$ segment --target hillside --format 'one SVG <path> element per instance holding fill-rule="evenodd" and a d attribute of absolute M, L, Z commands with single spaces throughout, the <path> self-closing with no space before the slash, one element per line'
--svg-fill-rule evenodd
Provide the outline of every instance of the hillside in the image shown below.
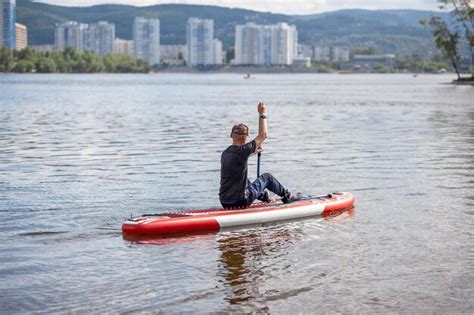
<path fill-rule="evenodd" d="M 161 44 L 184 44 L 186 40 L 186 22 L 189 17 L 209 18 L 214 20 L 215 26 L 215 36 L 222 40 L 225 48 L 233 46 L 235 25 L 251 21 L 263 24 L 268 24 L 280 22 L 287 22 L 297 25 L 300 43 L 309 44 L 342 44 L 352 46 L 373 45 L 381 52 L 394 52 L 398 54 L 415 53 L 419 51 L 429 51 L 432 46 L 431 34 L 418 23 L 419 18 L 428 17 L 432 14 L 426 11 L 394 10 L 373 11 L 367 10 L 343 10 L 315 15 L 293 16 L 259 12 L 241 9 L 233 9 L 214 6 L 192 5 L 176 5 L 172 4 L 143 7 L 138 7 L 122 5 L 101 5 L 89 7 L 70 7 L 56 6 L 24 0 L 17 0 L 17 21 L 28 26 L 30 45 L 54 43 L 54 28 L 56 23 L 72 20 L 87 23 L 96 22 L 102 20 L 115 23 L 117 38 L 132 39 L 132 24 L 135 16 L 155 17 L 160 19 L 161 25 Z"/>

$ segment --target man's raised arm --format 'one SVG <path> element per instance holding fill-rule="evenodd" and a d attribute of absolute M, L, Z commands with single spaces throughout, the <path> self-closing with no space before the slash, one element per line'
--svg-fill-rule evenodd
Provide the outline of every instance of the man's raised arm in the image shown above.
<path fill-rule="evenodd" d="M 259 131 L 257 136 L 255 139 L 257 151 L 258 151 L 258 147 L 259 149 L 261 145 L 267 138 L 268 133 L 267 130 L 267 122 L 265 114 L 266 108 L 264 103 L 263 102 L 259 102 L 257 110 L 259 114 Z"/>

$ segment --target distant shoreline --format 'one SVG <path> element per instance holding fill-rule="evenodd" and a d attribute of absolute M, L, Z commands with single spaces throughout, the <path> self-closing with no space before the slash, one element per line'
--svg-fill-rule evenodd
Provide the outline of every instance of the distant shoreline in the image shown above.
<path fill-rule="evenodd" d="M 269 74 L 316 74 L 339 75 L 361 74 L 365 74 L 369 75 L 374 74 L 378 74 L 395 75 L 400 74 L 411 75 L 415 77 L 426 75 L 455 75 L 455 73 L 449 72 L 443 73 L 421 72 L 373 72 L 351 71 L 344 71 L 322 72 L 315 70 L 317 69 L 306 70 L 302 69 L 284 70 L 277 69 L 271 70 L 256 70 L 252 69 L 240 70 L 215 70 L 217 69 L 209 70 L 200 70 L 187 68 L 178 70 L 176 69 L 171 70 L 169 69 L 161 69 L 157 71 L 151 71 L 147 73 L 139 72 L 49 72 L 45 73 L 41 72 L 0 72 L 0 75 L 45 75 L 64 74 L 79 75 L 83 74 L 87 75 L 106 74 L 126 74 L 124 75 L 133 74 L 153 75 L 164 74 L 240 74 L 245 76 L 250 75 L 249 79 L 256 75 Z M 468 85 L 473 84 L 474 81 L 460 81 L 452 80 L 451 84 Z"/>
<path fill-rule="evenodd" d="M 415 76 L 429 74 L 455 74 L 451 72 L 441 73 L 426 72 L 394 71 L 387 72 L 367 71 L 349 71 L 343 70 L 325 71 L 321 71 L 317 68 L 313 67 L 308 68 L 298 67 L 226 67 L 218 68 L 200 69 L 185 67 L 170 67 L 168 68 L 163 68 L 156 70 L 156 73 L 186 73 L 195 74 L 199 73 L 203 74 L 208 73 L 231 73 L 247 75 L 248 74 L 252 75 L 257 74 L 292 74 L 290 73 L 299 74 L 311 73 L 320 74 L 411 74 Z"/>

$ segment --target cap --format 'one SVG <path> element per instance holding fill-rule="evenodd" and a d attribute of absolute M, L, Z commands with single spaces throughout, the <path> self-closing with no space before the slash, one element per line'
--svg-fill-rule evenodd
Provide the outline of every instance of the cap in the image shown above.
<path fill-rule="evenodd" d="M 248 126 L 242 123 L 240 123 L 235 125 L 234 125 L 232 129 L 232 134 L 243 135 L 249 135 L 249 130 Z"/>

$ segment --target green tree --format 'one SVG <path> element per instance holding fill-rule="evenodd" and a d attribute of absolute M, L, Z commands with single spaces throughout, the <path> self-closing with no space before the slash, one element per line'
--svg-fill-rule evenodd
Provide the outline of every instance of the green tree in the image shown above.
<path fill-rule="evenodd" d="M 377 73 L 390 73 L 391 71 L 390 69 L 382 65 L 378 65 L 374 67 L 373 71 Z"/>
<path fill-rule="evenodd" d="M 76 64 L 78 60 L 78 52 L 74 50 L 74 49 L 70 47 L 65 47 L 67 48 L 63 51 L 62 55 L 65 65 L 64 67 L 68 70 L 70 70 L 67 72 L 74 72 L 75 70 Z"/>
<path fill-rule="evenodd" d="M 104 56 L 103 61 L 106 73 L 107 72 L 116 72 L 116 61 L 114 55 L 110 54 L 106 54 L 108 55 Z"/>
<path fill-rule="evenodd" d="M 122 73 L 137 72 L 135 60 L 129 56 L 125 55 L 116 55 L 115 57 L 114 55 L 114 60 L 116 72 Z"/>
<path fill-rule="evenodd" d="M 63 52 L 59 52 L 55 51 L 57 52 L 52 52 L 49 54 L 49 58 L 50 58 L 55 62 L 57 70 L 57 72 L 64 73 L 68 73 L 72 72 L 72 70 L 71 63 L 65 60 L 65 56 L 64 56 Z"/>
<path fill-rule="evenodd" d="M 35 68 L 35 64 L 33 61 L 29 60 L 19 60 L 15 65 L 15 66 L 13 69 L 14 72 L 23 73 L 27 73 L 32 72 Z"/>
<path fill-rule="evenodd" d="M 416 65 L 412 58 L 407 57 L 409 56 L 405 56 L 403 57 L 397 58 L 395 62 L 395 66 L 394 67 L 399 70 L 416 71 L 418 70 Z"/>
<path fill-rule="evenodd" d="M 462 26 L 464 30 L 464 35 L 467 42 L 470 51 L 471 73 L 471 78 L 474 79 L 474 7 L 471 0 L 438 0 L 441 4 L 440 8 L 450 11 L 456 19 Z"/>
<path fill-rule="evenodd" d="M 19 51 L 14 52 L 15 55 L 18 60 L 26 60 L 30 61 L 34 63 L 35 62 L 37 58 L 37 54 L 35 51 L 28 47 L 27 47 Z"/>
<path fill-rule="evenodd" d="M 47 58 L 43 56 L 44 57 L 39 58 L 37 62 L 36 63 L 36 71 L 40 73 L 51 73 L 56 72 L 57 68 L 56 65 L 52 59 Z"/>
<path fill-rule="evenodd" d="M 431 27 L 433 36 L 434 36 L 436 46 L 440 49 L 444 57 L 448 58 L 451 62 L 454 68 L 459 81 L 461 78 L 459 70 L 459 64 L 460 58 L 458 50 L 459 37 L 459 33 L 456 31 L 451 31 L 448 26 L 446 22 L 439 17 L 433 17 L 428 20 L 422 20 L 421 23 L 430 27 Z"/>
<path fill-rule="evenodd" d="M 318 72 L 323 73 L 329 73 L 334 72 L 334 70 L 331 66 L 330 64 L 322 63 L 314 61 L 312 61 L 312 66 L 317 69 Z"/>
<path fill-rule="evenodd" d="M 437 62 L 431 62 L 425 61 L 427 62 L 422 62 L 420 65 L 421 70 L 425 71 L 423 72 L 428 72 L 435 73 L 446 67 L 447 66 L 443 63 Z"/>
<path fill-rule="evenodd" d="M 0 46 L 0 72 L 9 72 L 13 69 L 15 61 L 15 59 L 13 53 L 9 48 L 2 46 Z"/>
<path fill-rule="evenodd" d="M 233 47 L 231 47 L 227 49 L 226 54 L 226 63 L 229 64 L 230 64 L 231 60 L 233 60 L 235 57 L 235 48 Z"/>
<path fill-rule="evenodd" d="M 137 68 L 137 72 L 145 73 L 149 73 L 151 71 L 151 67 L 148 62 L 142 59 L 137 59 L 136 62 Z"/>
<path fill-rule="evenodd" d="M 91 52 L 85 52 L 83 55 L 83 60 L 85 61 L 86 67 L 86 72 L 91 73 L 102 72 L 104 68 L 102 61 L 99 56 Z"/>

